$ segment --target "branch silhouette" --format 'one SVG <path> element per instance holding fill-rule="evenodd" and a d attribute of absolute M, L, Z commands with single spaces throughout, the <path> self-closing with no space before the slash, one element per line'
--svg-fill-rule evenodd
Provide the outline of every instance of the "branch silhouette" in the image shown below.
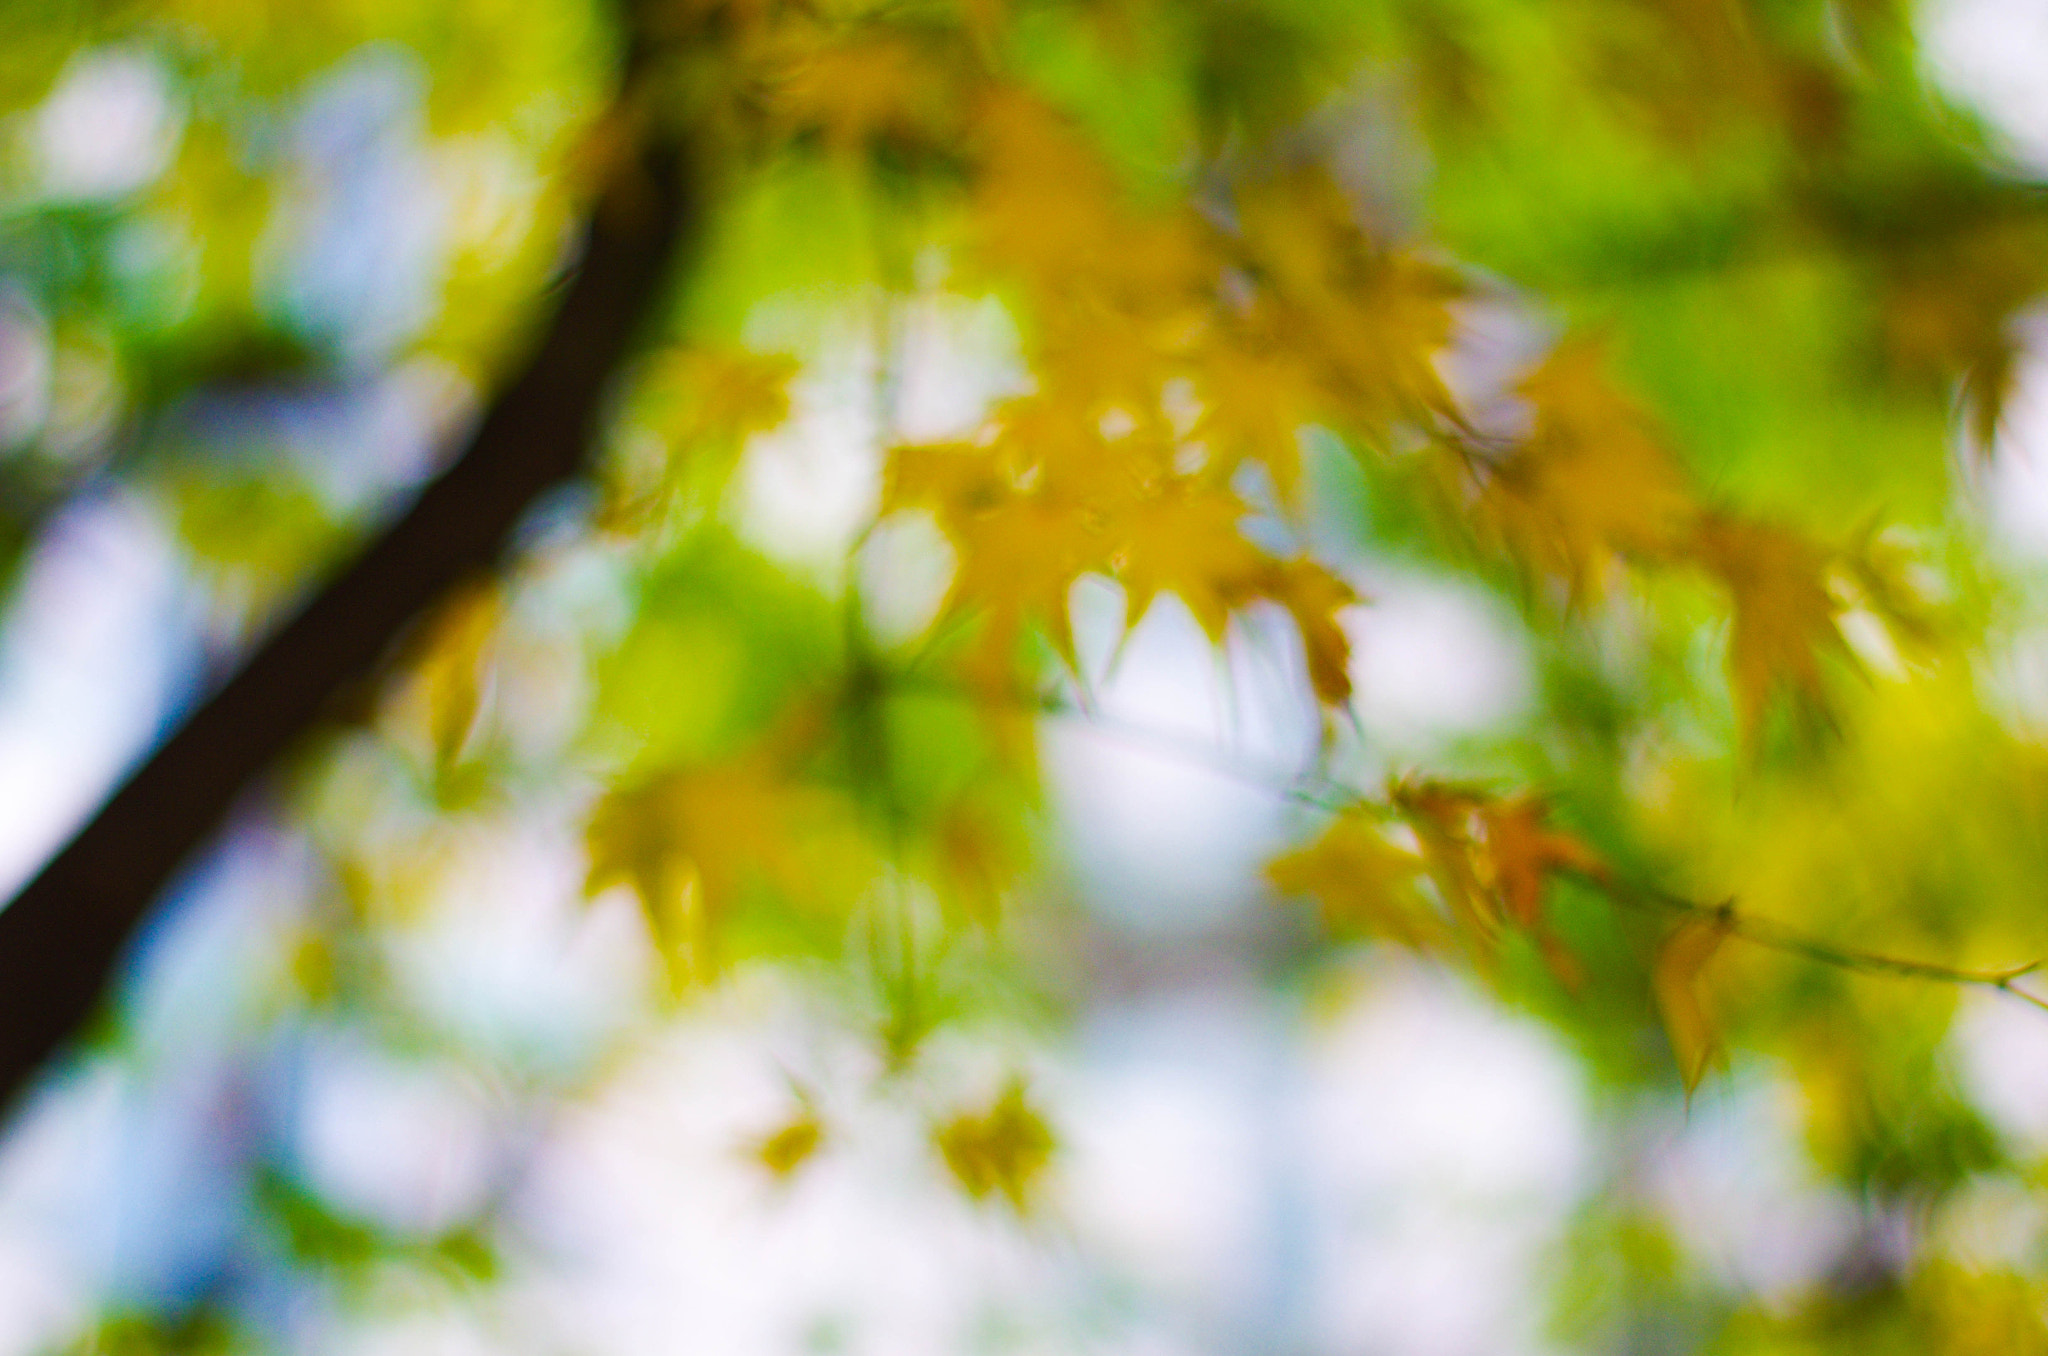
<path fill-rule="evenodd" d="M 165 886 L 219 828 L 237 801 L 378 672 L 407 628 L 460 587 L 499 564 L 525 511 L 545 492 L 576 477 L 588 458 L 613 379 L 667 291 L 663 285 L 698 216 L 687 153 L 677 137 L 659 131 L 639 137 L 614 158 L 588 217 L 580 262 L 531 354 L 495 397 L 459 455 L 398 520 L 263 643 L 108 800 L 93 818 L 0 913 L 0 1101 L 15 1101 L 38 1068 L 79 1033 L 92 1014 L 128 942 Z M 618 122 L 631 125 L 631 59 Z"/>

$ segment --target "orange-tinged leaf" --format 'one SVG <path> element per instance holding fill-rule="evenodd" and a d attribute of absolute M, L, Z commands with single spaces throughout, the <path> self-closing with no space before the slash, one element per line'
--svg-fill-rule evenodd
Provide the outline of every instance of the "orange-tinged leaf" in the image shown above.
<path fill-rule="evenodd" d="M 1480 811 L 1491 875 L 1506 916 L 1516 924 L 1532 931 L 1543 927 L 1542 896 L 1546 879 L 1560 871 L 1596 873 L 1602 868 L 1596 853 L 1574 837 L 1547 827 L 1544 803 L 1531 796 L 1489 804 Z"/>
<path fill-rule="evenodd" d="M 1772 693 L 1781 689 L 1816 707 L 1825 697 L 1820 660 L 1823 653 L 1850 654 L 1835 622 L 1839 607 L 1826 586 L 1827 555 L 1803 536 L 1778 524 L 1717 513 L 1704 516 L 1697 525 L 1692 548 L 1698 561 L 1719 579 L 1730 594 L 1733 616 L 1728 660 L 1731 679 L 1746 729 L 1757 731 Z"/>
<path fill-rule="evenodd" d="M 1261 580 L 1261 594 L 1283 607 L 1293 616 L 1303 640 L 1306 665 L 1311 684 L 1320 700 L 1329 706 L 1343 706 L 1351 697 L 1350 638 L 1338 622 L 1337 613 L 1360 602 L 1359 596 L 1346 582 L 1321 565 L 1304 557 L 1270 564 Z"/>
<path fill-rule="evenodd" d="M 1424 781 L 1396 786 L 1392 801 L 1418 835 L 1430 873 L 1467 935 L 1467 942 L 1482 949 L 1492 944 L 1499 927 L 1499 909 L 1478 868 L 1476 835 L 1481 831 L 1480 813 L 1487 802 L 1487 797 L 1468 788 L 1441 782 Z"/>
<path fill-rule="evenodd" d="M 934 1144 L 957 1182 L 977 1201 L 999 1192 L 1019 1214 L 1028 1209 L 1033 1188 L 1050 1162 L 1057 1141 L 1043 1118 L 1028 1102 L 1022 1081 L 1013 1079 L 992 1104 L 982 1111 L 962 1113 L 935 1129 Z"/>
<path fill-rule="evenodd" d="M 1510 550 L 1531 570 L 1561 579 L 1574 599 L 1595 592 L 1614 560 L 1629 557 L 1653 558 L 1668 553 L 1694 511 L 1682 472 L 1649 429 L 1645 414 L 1610 383 L 1602 348 L 1592 340 L 1576 339 L 1560 344 L 1520 388 L 1535 417 L 1532 432 L 1491 473 L 1482 501 Z"/>
<path fill-rule="evenodd" d="M 1720 1057 L 1720 1037 L 1705 988 L 1705 971 L 1732 929 L 1731 919 L 1723 912 L 1691 918 L 1680 924 L 1663 941 L 1653 966 L 1652 986 L 1688 1097 L 1696 1089 L 1710 1066 Z"/>
<path fill-rule="evenodd" d="M 1337 816 L 1314 842 L 1274 859 L 1266 868 L 1266 876 L 1281 893 L 1315 898 L 1329 931 L 1384 937 L 1418 949 L 1434 949 L 1444 940 L 1442 922 L 1415 889 L 1426 865 L 1420 856 L 1391 842 L 1367 815 L 1355 812 Z"/>
<path fill-rule="evenodd" d="M 1577 838 L 1547 826 L 1545 804 L 1531 795 L 1503 801 L 1473 787 L 1425 781 L 1396 785 L 1391 802 L 1418 835 L 1429 872 L 1478 955 L 1486 957 L 1504 923 L 1522 929 L 1537 943 L 1552 971 L 1568 986 L 1577 986 L 1581 969 L 1550 930 L 1543 909 L 1544 890 L 1551 876 L 1567 871 L 1598 875 L 1605 870 L 1597 855 Z"/>
<path fill-rule="evenodd" d="M 1583 970 L 1550 928 L 1543 909 L 1543 891 L 1550 876 L 1569 870 L 1598 876 L 1604 869 L 1596 853 L 1576 838 L 1546 825 L 1546 807 L 1537 798 L 1525 796 L 1511 801 L 1490 803 L 1479 812 L 1484 831 L 1486 866 L 1505 917 L 1534 938 L 1553 974 L 1568 988 L 1576 988 L 1583 979 Z"/>

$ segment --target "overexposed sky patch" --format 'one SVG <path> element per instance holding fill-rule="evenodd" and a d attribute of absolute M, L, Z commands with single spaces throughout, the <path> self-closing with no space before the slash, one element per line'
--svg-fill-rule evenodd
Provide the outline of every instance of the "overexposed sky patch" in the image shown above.
<path fill-rule="evenodd" d="M 1980 113 L 2020 161 L 2035 172 L 2048 172 L 2048 82 L 2042 75 L 2048 68 L 2048 7 L 2035 0 L 1928 0 L 1920 6 L 1917 24 L 1927 67 L 1948 95 Z"/>
<path fill-rule="evenodd" d="M 160 522 L 132 498 L 112 497 L 74 503 L 49 524 L 26 564 L 0 635 L 0 827 L 0 895 L 11 895 L 84 819 L 158 733 L 190 660 L 191 616 L 179 553 Z"/>
<path fill-rule="evenodd" d="M 32 115 L 31 144 L 42 191 L 59 200 L 99 200 L 120 197 L 144 187 L 164 171 L 176 146 L 182 119 L 161 64 L 148 52 L 116 48 L 84 51 L 67 66 L 45 101 Z"/>

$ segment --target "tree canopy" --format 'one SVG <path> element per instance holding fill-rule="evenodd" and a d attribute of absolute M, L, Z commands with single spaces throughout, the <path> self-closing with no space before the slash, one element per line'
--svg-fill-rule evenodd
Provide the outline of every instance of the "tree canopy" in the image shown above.
<path fill-rule="evenodd" d="M 1053 1249 L 1081 1118 L 1056 1055 L 1133 991 L 1246 981 L 1308 1030 L 1375 991 L 1447 993 L 1548 1034 L 1600 1131 L 1538 1248 L 1527 1350 L 2016 1352 L 2048 1348 L 2047 1089 L 2048 699 L 2039 523 L 2024 452 L 2048 263 L 2044 166 L 1928 74 L 1923 16 L 1888 0 L 797 0 L 428 0 L 46 0 L 0 14 L 8 154 L 0 196 L 0 514 L 17 666 L 33 662 L 32 604 L 80 523 L 119 514 L 180 578 L 177 605 L 129 643 L 172 676 L 145 699 L 176 731 L 0 917 L 0 1056 L 27 1121 L 73 1094 L 76 1068 L 126 1068 L 173 1087 L 183 1048 L 232 1050 L 232 1215 L 155 1287 L 109 1288 L 32 1339 L 83 1350 L 284 1349 L 310 1331 L 284 1295 L 389 1296 L 392 1269 L 498 1284 L 509 1186 L 442 1217 L 351 1206 L 294 1157 L 297 1073 L 329 1034 L 466 1068 L 524 1108 L 573 1107 L 718 1013 L 802 1010 L 810 1051 L 746 1140 L 744 1171 L 794 1192 L 848 1137 L 846 1099 L 911 1108 L 923 1161 L 976 1215 Z M 502 900 L 551 911 L 563 962 L 600 921 L 618 945 L 602 998 L 481 1011 L 422 974 L 464 963 L 420 938 Z M 1703 1244 L 1687 1212 L 1713 1170 L 1672 1147 L 1703 1125 L 1786 1143 L 1833 1222 Z M 1161 1349 L 1432 1350 L 1374 1327 L 1190 1336 Z M 1185 822 L 1149 886 L 1088 867 L 1090 841 L 1181 815 Z M 1143 749 L 1151 778 L 1077 793 L 1060 763 L 1072 740 Z M 176 959 L 206 898 L 257 899 L 231 959 Z M 1125 1349 L 1101 1297 L 1060 1337 L 987 1331 L 958 1345 Z"/>

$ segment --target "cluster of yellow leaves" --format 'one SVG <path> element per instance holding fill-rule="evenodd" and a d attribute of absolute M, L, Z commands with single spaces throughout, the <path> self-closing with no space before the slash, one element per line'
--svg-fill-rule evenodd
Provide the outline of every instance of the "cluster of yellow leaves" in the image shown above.
<path fill-rule="evenodd" d="M 882 510 L 928 509 L 958 554 L 949 610 L 983 618 L 983 661 L 1006 672 L 1020 628 L 1039 625 L 1062 656 L 1073 659 L 1067 599 L 1076 578 L 1093 571 L 1121 582 L 1133 625 L 1162 592 L 1177 595 L 1212 639 L 1221 640 L 1233 613 L 1260 602 L 1283 608 L 1299 626 L 1313 689 L 1333 706 L 1349 699 L 1348 643 L 1335 614 L 1358 599 L 1339 577 L 1304 555 L 1277 554 L 1245 531 L 1262 513 L 1278 522 L 1300 506 L 1300 430 L 1317 417 L 1369 431 L 1450 406 L 1430 359 L 1449 337 L 1455 284 L 1444 269 L 1378 248 L 1358 230 L 1351 207 L 1325 175 L 1303 172 L 1237 187 L 1237 221 L 1224 228 L 1186 204 L 1144 211 L 1124 199 L 1076 133 L 1040 101 L 1015 90 L 992 92 L 978 112 L 971 232 L 973 262 L 1017 292 L 1029 330 L 1035 390 L 998 408 L 978 436 L 952 444 L 895 448 L 887 469 Z M 1247 467 L 1260 469 L 1272 503 L 1255 504 Z"/>
<path fill-rule="evenodd" d="M 1276 558 L 1253 543 L 1241 529 L 1253 510 L 1228 488 L 1172 470 L 1170 448 L 1127 434 L 1134 447 L 1103 446 L 1098 432 L 1078 425 L 1047 399 L 1027 396 L 988 443 L 899 449 L 890 462 L 883 509 L 929 509 L 954 545 L 959 560 L 947 604 L 951 613 L 977 608 L 984 618 L 982 658 L 998 682 L 1007 681 L 1015 637 L 1027 622 L 1041 625 L 1062 657 L 1074 659 L 1067 599 L 1077 578 L 1093 570 L 1121 580 L 1134 623 L 1162 591 L 1179 595 L 1212 640 L 1221 640 L 1233 612 L 1259 600 L 1276 604 L 1292 614 L 1303 634 L 1310 675 L 1319 697 L 1336 704 L 1349 697 L 1348 643 L 1335 614 L 1357 598 L 1343 581 L 1307 557 Z"/>
<path fill-rule="evenodd" d="M 1439 952 L 1459 944 L 1484 961 L 1506 929 L 1520 930 L 1534 941 L 1561 982 L 1574 987 L 1581 977 L 1577 963 L 1548 928 L 1544 899 L 1550 880 L 1565 874 L 1607 890 L 1619 888 L 1600 857 L 1578 837 L 1549 825 L 1546 805 L 1530 795 L 1499 799 L 1475 788 L 1439 782 L 1396 784 L 1383 805 L 1360 805 L 1334 816 L 1315 840 L 1270 862 L 1266 877 L 1282 894 L 1314 898 L 1330 931 L 1392 941 L 1421 951 Z M 1663 938 L 1652 966 L 1651 985 L 1685 1086 L 1690 1093 L 1719 1054 L 1718 1028 L 1705 987 L 1705 971 L 1733 927 L 1733 914 L 1726 910 L 1689 913 Z"/>
<path fill-rule="evenodd" d="M 1402 425 L 1438 431 L 1471 472 L 1479 515 L 1516 559 L 1579 601 L 1599 593 L 1623 563 L 1692 566 L 1724 588 L 1732 610 L 1729 669 L 1745 728 L 1754 732 L 1778 692 L 1816 710 L 1823 705 L 1823 656 L 1845 657 L 1834 576 L 1853 569 L 1849 553 L 1825 550 L 1789 526 L 1706 505 L 1642 411 L 1613 385 L 1601 345 L 1578 338 L 1561 344 L 1520 386 L 1533 417 L 1531 433 L 1503 451 L 1481 455 L 1436 370 L 1463 285 L 1443 266 L 1377 246 L 1358 228 L 1354 207 L 1326 174 L 1303 170 L 1232 183 L 1227 223 L 1185 206 L 1143 211 L 1124 199 L 1081 139 L 1040 100 L 992 82 L 973 109 L 972 259 L 1016 290 L 1028 321 L 1036 390 L 997 409 L 977 437 L 946 445 L 896 448 L 889 463 L 882 510 L 929 509 L 958 554 L 948 615 L 973 611 L 983 619 L 982 666 L 1006 672 L 1019 631 L 1034 624 L 1072 661 L 1067 599 L 1076 578 L 1092 571 L 1120 581 L 1133 625 L 1161 592 L 1178 595 L 1210 636 L 1220 640 L 1233 613 L 1260 601 L 1283 607 L 1298 623 L 1317 695 L 1334 705 L 1349 698 L 1348 645 L 1334 615 L 1357 598 L 1313 560 L 1276 557 L 1244 530 L 1264 510 L 1286 515 L 1299 506 L 1301 427 L 1322 419 L 1371 441 Z M 1260 469 L 1272 506 L 1247 501 L 1245 467 Z"/>
<path fill-rule="evenodd" d="M 686 0 L 677 11 L 720 26 L 746 55 L 745 98 L 758 124 L 780 139 L 814 135 L 836 156 L 907 144 L 950 147 L 966 186 L 965 265 L 1012 300 L 1024 331 L 1033 389 L 998 406 L 971 438 L 890 449 L 879 511 L 927 511 L 954 547 L 956 567 L 942 616 L 979 623 L 968 674 L 1008 691 L 1022 634 L 1036 628 L 1069 664 L 1075 657 L 1068 598 L 1084 574 L 1117 580 L 1133 626 L 1161 594 L 1176 595 L 1215 642 L 1236 613 L 1259 604 L 1286 610 L 1299 628 L 1313 689 L 1330 706 L 1350 699 L 1349 646 L 1336 617 L 1357 595 L 1321 563 L 1274 547 L 1301 506 L 1301 429 L 1329 422 L 1369 445 L 1416 428 L 1454 452 L 1479 519 L 1518 562 L 1578 603 L 1599 595 L 1625 566 L 1685 567 L 1705 574 L 1730 601 L 1728 668 L 1743 726 L 1754 734 L 1776 695 L 1820 707 L 1826 659 L 1849 656 L 1839 625 L 1847 591 L 1904 627 L 1911 599 L 1868 551 L 1825 549 L 1791 526 L 1706 503 L 1643 411 L 1614 385 L 1600 344 L 1568 339 L 1520 383 L 1531 432 L 1491 447 L 1467 425 L 1437 371 L 1465 283 L 1440 263 L 1372 241 L 1341 187 L 1317 169 L 1222 174 L 1203 204 L 1142 205 L 1129 198 L 1075 127 L 976 48 L 972 13 L 921 27 L 847 9 L 741 0 Z M 1317 842 L 1272 864 L 1275 885 L 1319 898 L 1329 922 L 1435 949 L 1458 937 L 1484 955 L 1509 928 L 1530 936 L 1568 982 L 1577 971 L 1543 917 L 1547 882 L 1561 873 L 1603 882 L 1605 868 L 1579 840 L 1548 826 L 1543 803 L 1425 781 L 1397 788 L 1380 814 L 1341 814 Z M 706 919 L 751 876 L 789 871 L 807 834 L 803 796 L 757 767 L 665 776 L 610 798 L 591 825 L 593 879 L 631 879 L 655 913 Z M 1699 920 L 1674 930 L 1655 967 L 1654 987 L 1689 1088 L 1711 1060 L 1715 1044 L 1699 980 L 1726 929 Z M 703 383 L 726 393 L 695 417 L 740 430 L 780 418 L 785 376 L 758 369 Z M 966 1168 L 978 1130 L 960 1121 L 947 1160 L 978 1195 L 1001 1176 Z"/>
<path fill-rule="evenodd" d="M 1417 407 L 1447 408 L 1429 358 L 1450 332 L 1448 271 L 1374 247 L 1357 229 L 1349 206 L 1328 178 L 1307 172 L 1241 188 L 1230 228 L 1184 202 L 1144 210 L 1129 202 L 1084 135 L 1004 68 L 987 42 L 1000 5 L 972 2 L 906 13 L 824 1 L 668 0 L 651 15 L 656 27 L 716 56 L 702 80 L 711 102 L 701 121 L 779 149 L 812 136 L 832 155 L 850 160 L 887 150 L 929 152 L 965 172 L 969 268 L 982 269 L 1021 304 L 1037 391 L 996 411 L 982 437 L 945 448 L 899 448 L 888 469 L 884 509 L 930 508 L 958 552 L 950 615 L 975 612 L 983 621 L 975 668 L 996 680 L 1009 671 L 1022 630 L 1036 625 L 1071 659 L 1067 596 L 1079 576 L 1104 572 L 1124 582 L 1133 623 L 1161 591 L 1181 596 L 1210 635 L 1220 640 L 1233 612 L 1261 602 L 1287 610 L 1300 626 L 1312 686 L 1331 705 L 1349 698 L 1348 645 L 1334 613 L 1356 600 L 1340 579 L 1308 559 L 1260 546 L 1242 528 L 1261 511 L 1236 473 L 1256 462 L 1280 507 L 1299 507 L 1301 426 L 1318 414 L 1370 427 Z M 739 409 L 685 407 L 675 422 L 742 429 L 779 416 L 782 374 L 745 370 L 682 378 L 687 390 L 740 392 Z"/>
<path fill-rule="evenodd" d="M 1546 806 L 1532 796 L 1500 800 L 1472 787 L 1439 782 L 1419 782 L 1394 786 L 1385 807 L 1360 806 L 1335 817 L 1316 841 L 1276 859 L 1268 868 L 1268 879 L 1284 893 L 1315 896 L 1332 928 L 1378 936 L 1423 949 L 1437 949 L 1458 937 L 1484 955 L 1506 927 L 1520 928 L 1538 941 L 1560 976 L 1572 981 L 1575 967 L 1548 931 L 1543 905 L 1546 882 L 1564 872 L 1599 879 L 1604 870 L 1597 856 L 1576 837 L 1548 826 Z"/>
<path fill-rule="evenodd" d="M 1289 611 L 1301 631 L 1314 690 L 1331 705 L 1349 698 L 1348 644 L 1334 614 L 1357 598 L 1315 561 L 1276 555 L 1244 531 L 1248 520 L 1300 507 L 1302 426 L 1325 420 L 1371 443 L 1404 424 L 1441 434 L 1471 472 L 1479 515 L 1518 560 L 1580 600 L 1600 592 L 1621 562 L 1691 564 L 1725 587 L 1734 615 L 1728 664 L 1746 726 L 1754 731 L 1776 691 L 1818 706 L 1823 654 L 1843 654 L 1828 577 L 1837 558 L 1785 526 L 1706 507 L 1641 410 L 1612 384 L 1598 343 L 1567 340 L 1520 386 L 1534 428 L 1505 451 L 1479 452 L 1437 371 L 1465 285 L 1450 268 L 1370 240 L 1354 205 L 1328 174 L 1306 167 L 1232 178 L 1209 206 L 1134 204 L 1083 136 L 1045 101 L 972 52 L 973 13 L 913 25 L 859 10 L 690 0 L 677 14 L 719 27 L 747 70 L 745 101 L 777 138 L 815 131 L 841 153 L 907 139 L 964 153 L 968 190 L 967 263 L 1017 300 L 1036 389 L 999 407 L 973 439 L 892 451 L 881 508 L 930 510 L 958 556 L 946 615 L 981 618 L 975 669 L 1004 682 L 1021 631 L 1036 626 L 1072 661 L 1068 595 L 1082 574 L 1106 574 L 1123 584 L 1133 625 L 1161 592 L 1178 595 L 1211 637 L 1221 639 L 1234 612 L 1263 601 Z M 779 418 L 783 373 L 760 367 L 687 383 L 739 403 L 685 416 L 745 430 Z M 1273 503 L 1248 501 L 1247 466 L 1258 467 Z"/>
<path fill-rule="evenodd" d="M 1838 623 L 1853 595 L 1907 640 L 1924 640 L 1930 623 L 1893 556 L 1868 530 L 1840 549 L 1826 548 L 1785 523 L 1704 504 L 1642 410 L 1613 384 L 1599 343 L 1576 337 L 1562 342 L 1519 387 L 1533 417 L 1530 434 L 1492 457 L 1454 438 L 1460 462 L 1471 471 L 1479 516 L 1523 568 L 1560 584 L 1572 602 L 1598 595 L 1624 565 L 1689 566 L 1704 573 L 1724 591 L 1731 607 L 1728 670 L 1744 728 L 1755 733 L 1774 695 L 1784 692 L 1810 710 L 1825 709 L 1824 658 L 1851 659 Z"/>

